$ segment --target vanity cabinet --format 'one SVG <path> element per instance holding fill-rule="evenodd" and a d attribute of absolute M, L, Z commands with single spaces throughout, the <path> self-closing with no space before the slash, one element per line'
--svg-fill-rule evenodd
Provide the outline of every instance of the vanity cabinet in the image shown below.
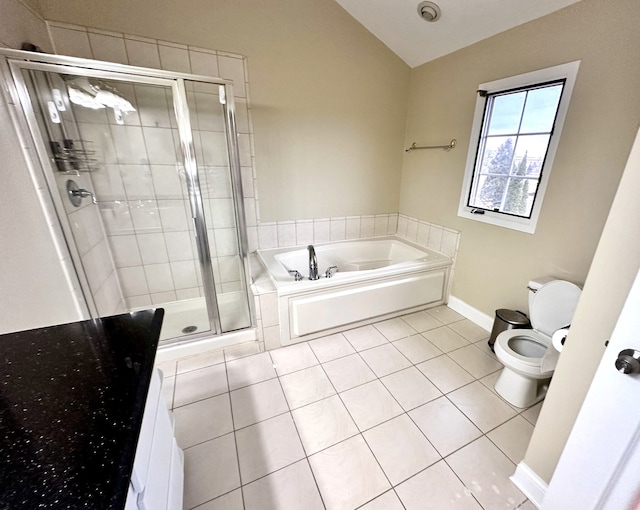
<path fill-rule="evenodd" d="M 177 445 L 173 431 L 173 422 L 162 394 L 162 373 L 156 369 L 152 377 L 148 394 L 129 487 L 126 506 L 127 510 L 182 510 L 184 464 L 182 451 Z"/>
<path fill-rule="evenodd" d="M 162 308 L 0 335 L 0 452 L 0 508 L 13 510 L 89 508 L 93 510 L 178 510 L 182 508 L 183 456 L 174 439 L 172 419 L 162 395 L 162 374 L 153 368 L 163 316 Z"/>

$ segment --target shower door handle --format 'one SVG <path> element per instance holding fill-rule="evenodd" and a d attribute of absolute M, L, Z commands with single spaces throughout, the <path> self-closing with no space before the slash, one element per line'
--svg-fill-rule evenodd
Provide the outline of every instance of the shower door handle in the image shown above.
<path fill-rule="evenodd" d="M 66 184 L 67 191 L 69 198 L 71 202 L 75 207 L 79 207 L 83 198 L 91 196 L 93 204 L 97 204 L 96 196 L 92 192 L 82 188 L 79 188 L 77 184 L 72 180 L 68 180 Z"/>
<path fill-rule="evenodd" d="M 82 198 L 86 197 L 91 196 L 93 204 L 97 204 L 97 200 L 94 194 L 91 192 L 82 188 L 77 190 L 73 190 L 71 193 L 75 196 Z"/>

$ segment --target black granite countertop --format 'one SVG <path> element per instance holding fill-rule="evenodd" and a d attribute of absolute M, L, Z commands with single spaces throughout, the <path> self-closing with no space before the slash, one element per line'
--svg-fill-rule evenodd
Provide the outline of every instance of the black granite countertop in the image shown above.
<path fill-rule="evenodd" d="M 37 509 L 120 509 L 124 507 L 164 312 L 158 309 L 8 334 L 0 336 L 0 493 L 0 510 Z"/>

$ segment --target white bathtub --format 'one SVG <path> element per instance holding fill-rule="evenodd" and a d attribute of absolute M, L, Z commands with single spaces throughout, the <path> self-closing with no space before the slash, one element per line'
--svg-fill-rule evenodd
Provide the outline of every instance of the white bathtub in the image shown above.
<path fill-rule="evenodd" d="M 445 255 L 414 245 L 395 237 L 378 238 L 314 245 L 317 257 L 320 280 L 309 281 L 309 260 L 307 247 L 282 248 L 257 251 L 276 287 L 281 339 L 283 345 L 302 341 L 370 322 L 445 303 L 452 260 Z M 324 276 L 326 269 L 337 265 L 338 270 L 330 279 Z M 289 270 L 298 270 L 305 278 L 301 281 L 295 281 Z"/>

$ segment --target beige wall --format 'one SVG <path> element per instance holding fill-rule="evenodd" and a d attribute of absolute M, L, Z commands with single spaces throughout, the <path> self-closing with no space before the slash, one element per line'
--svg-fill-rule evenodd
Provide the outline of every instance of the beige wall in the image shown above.
<path fill-rule="evenodd" d="M 308 0 L 297 1 L 181 2 L 69 0 L 41 3 L 46 18 L 241 53 L 248 55 L 256 139 L 256 159 L 263 221 L 396 212 L 461 230 L 462 235 L 453 294 L 490 315 L 496 307 L 525 307 L 525 283 L 530 277 L 548 273 L 579 282 L 585 279 L 640 120 L 640 34 L 633 23 L 640 13 L 636 0 L 587 0 L 411 71 L 334 3 Z M 536 235 L 529 235 L 458 218 L 456 213 L 467 151 L 477 84 L 577 59 L 583 61 Z M 598 248 L 568 342 L 525 461 L 548 482 L 581 403 L 640 259 L 636 235 L 640 213 L 634 190 L 640 189 L 640 171 L 637 164 L 628 167 Z M 16 274 L 2 296 L 2 306 L 28 311 L 29 304 L 55 311 L 54 302 L 33 303 L 18 285 L 26 267 L 54 266 L 41 215 L 32 201 L 20 229 L 5 222 L 1 235 L 15 238 L 9 253 L 2 253 L 3 264 Z M 426 151 L 403 155 L 403 143 L 444 143 L 455 136 L 460 146 L 452 152 Z M 21 207 L 11 192 L 27 185 L 26 173 L 11 177 L 3 202 L 3 218 Z M 49 274 L 34 273 L 25 284 L 52 289 L 59 284 L 59 270 Z M 43 243 L 37 260 L 18 260 L 28 238 Z M 17 146 L 9 133 L 2 132 L 3 150 Z M 42 32 L 32 29 L 25 32 L 37 45 Z M 9 32 L 3 24 L 0 40 L 7 43 Z M 35 21 L 20 17 L 20 27 Z M 10 5 L 19 11 L 26 8 L 17 2 Z M 12 31 L 12 42 L 23 36 Z"/>
<path fill-rule="evenodd" d="M 420 151 L 404 156 L 399 212 L 460 230 L 462 235 L 452 294 L 488 314 L 501 307 L 527 307 L 525 285 L 531 277 L 550 274 L 580 283 L 584 282 L 640 119 L 640 32 L 637 27 L 640 5 L 636 0 L 583 0 L 575 5 L 414 69 L 411 76 L 406 143 L 433 144 L 445 143 L 455 136 L 460 144 L 452 152 Z M 574 60 L 582 60 L 536 233 L 531 235 L 456 217 L 478 84 Z"/>
<path fill-rule="evenodd" d="M 458 229 L 463 232 L 452 294 L 490 315 L 497 307 L 526 307 L 525 284 L 529 278 L 547 273 L 581 283 L 590 275 L 577 313 L 567 348 L 562 356 L 525 459 L 529 466 L 547 482 L 551 477 L 592 378 L 640 261 L 639 246 L 634 232 L 640 230 L 637 191 L 640 187 L 638 163 L 627 169 L 601 241 L 598 242 L 640 122 L 640 32 L 636 29 L 640 6 L 635 0 L 584 0 L 578 4 L 512 30 L 415 69 L 411 77 L 406 143 L 443 143 L 456 136 L 460 146 L 449 153 L 425 151 L 404 156 L 399 212 Z M 467 152 L 477 84 L 574 60 L 582 61 L 536 234 L 530 235 L 456 217 Z M 589 272 L 596 245 L 599 249 Z"/>
<path fill-rule="evenodd" d="M 546 481 L 550 480 L 605 348 L 604 342 L 609 339 L 633 282 L 640 266 L 640 239 L 637 234 L 640 230 L 640 202 L 637 197 L 640 186 L 640 137 L 639 133 L 623 175 L 593 261 L 565 348 L 562 353 L 555 375 L 526 454 L 525 461 L 534 471 Z"/>
<path fill-rule="evenodd" d="M 239 53 L 248 56 L 261 220 L 267 221 L 398 212 L 399 182 L 408 85 L 410 68 L 354 20 L 336 2 L 320 0 L 253 0 L 215 1 L 193 0 L 182 2 L 170 0 L 57 0 L 42 3 L 43 15 L 48 19 Z"/>
<path fill-rule="evenodd" d="M 3 181 L 0 191 L 0 333 L 27 329 L 80 319 L 63 271 L 59 255 L 53 246 L 52 239 L 21 149 L 21 145 L 13 129 L 8 106 L 3 97 L 0 101 L 0 171 Z M 17 0 L 3 0 L 0 18 L 0 44 L 18 49 L 23 41 L 29 41 L 46 49 L 50 49 L 45 23 L 35 12 Z"/>
<path fill-rule="evenodd" d="M 15 49 L 20 49 L 22 42 L 30 42 L 40 47 L 45 51 L 51 51 L 51 47 L 45 23 L 38 9 L 38 0 L 31 0 L 23 2 L 19 0 L 2 0 L 0 7 L 0 45 Z"/>

